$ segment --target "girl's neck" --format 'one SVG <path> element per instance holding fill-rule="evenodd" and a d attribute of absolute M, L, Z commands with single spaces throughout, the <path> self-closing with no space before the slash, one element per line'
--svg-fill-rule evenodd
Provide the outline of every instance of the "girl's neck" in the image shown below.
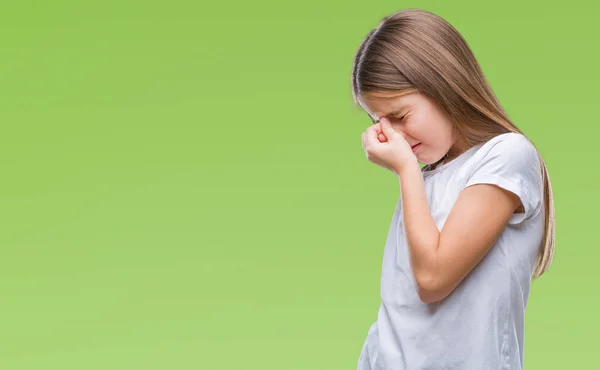
<path fill-rule="evenodd" d="M 439 166 L 443 165 L 447 160 L 449 156 L 448 157 L 448 153 L 442 157 L 438 162 L 433 163 L 430 167 L 431 171 Z"/>
<path fill-rule="evenodd" d="M 455 143 L 455 144 L 439 161 L 432 164 L 428 166 L 430 170 L 432 170 L 449 162 L 455 159 L 465 152 L 469 149 L 466 145 L 462 144 L 456 145 L 458 143 Z"/>
<path fill-rule="evenodd" d="M 439 165 L 447 163 L 455 159 L 467 151 L 470 147 L 466 140 L 458 139 L 442 159 L 440 164 Z"/>

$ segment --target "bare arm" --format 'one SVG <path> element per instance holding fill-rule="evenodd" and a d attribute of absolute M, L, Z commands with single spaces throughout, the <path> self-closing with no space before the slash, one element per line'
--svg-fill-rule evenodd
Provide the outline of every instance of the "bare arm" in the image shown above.
<path fill-rule="evenodd" d="M 513 193 L 494 185 L 479 184 L 468 187 L 461 192 L 447 219 L 441 233 L 437 228 L 430 212 L 421 171 L 417 162 L 406 166 L 399 175 L 405 227 L 411 264 L 418 288 L 418 294 L 421 300 L 428 303 L 440 300 L 448 296 L 485 255 L 493 245 L 505 227 L 510 217 L 521 204 L 519 197 Z"/>

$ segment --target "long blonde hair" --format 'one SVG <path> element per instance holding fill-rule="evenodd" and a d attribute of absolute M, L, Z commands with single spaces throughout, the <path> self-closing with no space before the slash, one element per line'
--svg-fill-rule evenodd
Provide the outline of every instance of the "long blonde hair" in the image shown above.
<path fill-rule="evenodd" d="M 360 100 L 368 96 L 388 98 L 400 96 L 415 91 L 425 94 L 436 102 L 450 117 L 454 125 L 454 129 L 464 143 L 471 146 L 483 143 L 500 134 L 511 132 L 523 134 L 508 117 L 492 90 L 468 44 L 457 30 L 441 17 L 421 9 L 405 9 L 385 17 L 363 40 L 354 58 L 351 82 L 354 102 L 360 108 Z M 555 233 L 555 214 L 551 183 L 545 162 L 538 151 L 544 186 L 544 232 L 539 257 L 532 278 L 540 277 L 551 265 L 554 255 Z"/>

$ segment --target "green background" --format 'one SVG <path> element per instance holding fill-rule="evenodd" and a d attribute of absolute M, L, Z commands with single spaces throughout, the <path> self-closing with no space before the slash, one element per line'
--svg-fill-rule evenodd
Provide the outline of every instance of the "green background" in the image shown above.
<path fill-rule="evenodd" d="M 465 36 L 508 114 L 542 152 L 552 177 L 557 217 L 556 259 L 549 272 L 533 283 L 526 318 L 525 369 L 589 368 L 596 362 L 600 304 L 597 294 L 598 245 L 596 238 L 598 135 L 598 7 L 589 2 L 504 1 L 500 4 L 475 1 L 329 1 L 280 2 L 112 1 L 3 1 L 0 7 L 0 167 L 3 175 L 0 184 L 0 370 L 296 369 L 355 369 L 361 347 L 379 307 L 379 283 L 383 246 L 399 192 L 395 175 L 367 161 L 359 138 L 371 120 L 352 104 L 350 78 L 352 58 L 363 38 L 384 16 L 403 8 L 420 7 L 443 16 Z"/>

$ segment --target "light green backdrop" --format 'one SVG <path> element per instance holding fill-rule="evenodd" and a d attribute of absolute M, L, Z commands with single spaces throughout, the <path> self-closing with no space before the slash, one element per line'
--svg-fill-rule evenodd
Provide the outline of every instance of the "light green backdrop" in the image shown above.
<path fill-rule="evenodd" d="M 371 121 L 351 104 L 350 77 L 352 57 L 364 36 L 384 16 L 401 8 L 418 7 L 433 11 L 450 21 L 468 40 L 507 113 L 541 150 L 552 177 L 557 213 L 557 255 L 551 270 L 533 285 L 526 317 L 525 369 L 591 368 L 596 362 L 600 302 L 597 296 L 598 267 L 597 216 L 598 152 L 598 8 L 589 1 L 551 2 L 407 1 L 201 2 L 195 1 L 4 1 L 0 6 L 0 166 L 2 173 L 0 192 L 0 370 L 97 370 L 354 369 L 369 325 L 377 318 L 382 250 L 399 191 L 395 175 L 367 161 L 359 138 Z"/>

